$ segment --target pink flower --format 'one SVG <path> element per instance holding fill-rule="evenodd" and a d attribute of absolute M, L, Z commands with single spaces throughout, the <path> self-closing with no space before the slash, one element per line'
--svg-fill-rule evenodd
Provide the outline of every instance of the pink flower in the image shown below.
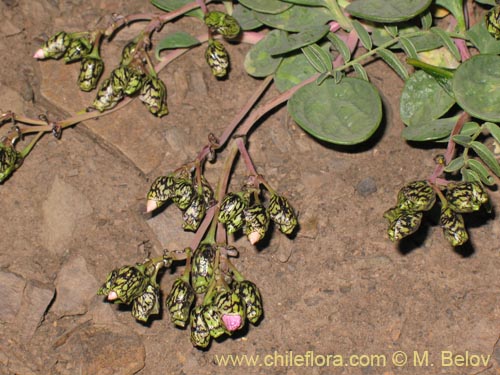
<path fill-rule="evenodd" d="M 235 331 L 239 329 L 242 325 L 242 318 L 240 315 L 236 314 L 225 314 L 222 316 L 222 320 L 225 326 L 228 330 L 229 331 Z"/>

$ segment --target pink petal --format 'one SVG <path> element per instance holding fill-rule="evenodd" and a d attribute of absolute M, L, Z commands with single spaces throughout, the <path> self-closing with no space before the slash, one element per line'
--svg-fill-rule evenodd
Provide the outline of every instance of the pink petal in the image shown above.
<path fill-rule="evenodd" d="M 240 328 L 242 324 L 242 320 L 241 316 L 236 314 L 237 315 L 232 314 L 230 315 L 226 314 L 221 317 L 226 328 L 230 331 L 234 331 Z"/>
<path fill-rule="evenodd" d="M 155 200 L 151 200 L 151 199 L 147 201 L 146 210 L 147 214 L 148 213 L 156 209 L 157 207 L 157 202 Z"/>
<path fill-rule="evenodd" d="M 260 233 L 256 232 L 251 232 L 253 233 L 248 234 L 248 236 L 247 236 L 250 243 L 253 245 L 258 242 L 261 238 L 261 237 Z"/>
<path fill-rule="evenodd" d="M 113 291 L 109 292 L 109 293 L 107 297 L 108 300 L 111 301 L 116 300 L 118 297 L 117 293 Z"/>
<path fill-rule="evenodd" d="M 45 53 L 44 55 L 43 48 L 42 50 L 41 48 L 37 50 L 33 56 L 33 58 L 38 59 L 44 59 L 45 57 Z"/>

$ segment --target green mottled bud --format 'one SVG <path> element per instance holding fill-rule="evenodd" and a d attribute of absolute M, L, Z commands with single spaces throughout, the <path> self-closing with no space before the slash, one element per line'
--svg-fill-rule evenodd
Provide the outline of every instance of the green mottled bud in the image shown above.
<path fill-rule="evenodd" d="M 204 196 L 199 194 L 195 194 L 195 196 L 187 209 L 184 213 L 183 218 L 184 223 L 183 224 L 183 229 L 189 231 L 196 231 L 201 223 L 205 216 L 206 210 L 206 205 L 205 201 Z"/>
<path fill-rule="evenodd" d="M 216 295 L 214 302 L 214 305 L 221 316 L 222 321 L 224 325 L 229 332 L 232 332 L 241 328 L 244 326 L 246 316 L 246 312 L 245 305 L 238 294 L 234 292 L 224 290 Z"/>
<path fill-rule="evenodd" d="M 124 96 L 122 92 L 115 92 L 111 83 L 111 79 L 106 79 L 102 84 L 99 90 L 93 103 L 93 107 L 101 112 L 108 110 L 116 106 L 116 105 Z"/>
<path fill-rule="evenodd" d="M 270 219 L 269 214 L 266 209 L 263 205 L 255 205 L 245 210 L 244 211 L 244 216 L 245 222 L 244 227 L 244 231 L 248 238 L 251 244 L 254 244 L 264 237 L 266 233 L 269 226 Z"/>
<path fill-rule="evenodd" d="M 488 202 L 488 195 L 479 182 L 459 182 L 457 183 L 451 183 L 447 186 L 446 199 L 448 202 L 450 208 L 457 213 L 469 213 L 480 209 L 481 205 Z"/>
<path fill-rule="evenodd" d="M 401 210 L 422 211 L 430 210 L 433 206 L 436 200 L 436 195 L 434 189 L 429 185 L 427 181 L 415 181 L 406 185 L 399 191 L 397 201 L 398 199 L 398 205 Z"/>
<path fill-rule="evenodd" d="M 142 87 L 139 99 L 147 106 L 149 111 L 153 114 L 158 117 L 168 114 L 168 110 L 166 101 L 167 97 L 167 92 L 165 84 L 159 78 L 153 77 L 148 77 Z"/>
<path fill-rule="evenodd" d="M 159 314 L 160 310 L 159 295 L 160 291 L 158 287 L 153 285 L 149 284 L 146 288 L 145 292 L 133 301 L 132 314 L 135 319 L 140 321 L 147 322 L 150 315 L 155 315 Z"/>
<path fill-rule="evenodd" d="M 443 229 L 444 236 L 449 242 L 453 246 L 459 246 L 463 244 L 468 241 L 468 233 L 467 233 L 462 215 L 453 211 L 450 207 L 446 207 L 441 210 L 440 224 Z"/>
<path fill-rule="evenodd" d="M 149 279 L 144 273 L 143 267 L 140 264 L 135 266 L 126 266 L 116 269 L 109 273 L 106 281 L 96 294 L 101 295 L 107 295 L 108 300 L 113 301 L 116 303 L 122 303 L 129 304 L 134 300 L 144 294 L 149 281 Z"/>
<path fill-rule="evenodd" d="M 217 338 L 224 334 L 228 332 L 222 322 L 220 315 L 217 310 L 215 306 L 211 305 L 207 305 L 203 307 L 203 316 L 209 330 L 210 334 L 213 338 Z"/>
<path fill-rule="evenodd" d="M 82 91 L 88 92 L 96 88 L 104 68 L 104 62 L 99 58 L 95 58 L 87 57 L 82 60 L 79 74 L 77 83 Z"/>
<path fill-rule="evenodd" d="M 128 66 L 129 74 L 129 79 L 125 88 L 124 89 L 124 93 L 129 96 L 131 96 L 138 92 L 142 87 L 145 81 L 145 74 L 137 69 L 132 68 Z"/>
<path fill-rule="evenodd" d="M 64 59 L 66 63 L 74 62 L 81 59 L 90 53 L 92 49 L 92 45 L 90 41 L 86 38 L 79 38 L 71 41 L 67 50 L 64 55 Z"/>
<path fill-rule="evenodd" d="M 132 41 L 125 45 L 125 46 L 122 51 L 120 64 L 123 65 L 128 65 L 132 60 L 133 55 L 135 54 L 136 50 L 137 43 L 133 41 Z"/>
<path fill-rule="evenodd" d="M 173 201 L 180 210 L 186 210 L 190 205 L 196 194 L 193 186 L 191 180 L 184 178 L 174 178 L 174 192 Z"/>
<path fill-rule="evenodd" d="M 124 91 L 127 86 L 130 77 L 130 73 L 129 69 L 125 66 L 119 66 L 113 70 L 110 76 L 111 84 L 114 91 L 118 93 L 120 92 L 124 92 Z"/>
<path fill-rule="evenodd" d="M 41 48 L 43 52 L 43 58 L 49 58 L 58 59 L 64 55 L 69 46 L 71 42 L 71 38 L 68 34 L 63 31 L 61 31 L 48 39 Z"/>
<path fill-rule="evenodd" d="M 191 307 L 195 300 L 195 293 L 192 287 L 181 278 L 177 278 L 174 282 L 171 290 L 165 301 L 167 309 L 169 310 L 171 317 L 171 321 L 176 325 L 184 328 L 189 317 Z"/>
<path fill-rule="evenodd" d="M 194 252 L 192 260 L 191 283 L 196 293 L 200 294 L 206 292 L 213 279 L 214 273 L 214 266 L 216 255 L 216 249 L 212 246 L 208 244 L 201 244 Z"/>
<path fill-rule="evenodd" d="M 496 39 L 500 39 L 500 6 L 496 6 L 492 8 L 491 8 L 489 12 L 485 15 L 485 23 L 487 31 Z"/>
<path fill-rule="evenodd" d="M 153 182 L 147 195 L 147 213 L 159 207 L 173 197 L 175 193 L 174 186 L 174 177 L 171 175 L 167 176 L 160 176 Z"/>
<path fill-rule="evenodd" d="M 229 66 L 229 57 L 225 48 L 223 44 L 219 41 L 212 39 L 208 40 L 208 46 L 205 53 L 205 57 L 213 75 L 218 78 L 224 78 L 227 74 L 227 70 Z"/>
<path fill-rule="evenodd" d="M 7 144 L 0 142 L 0 184 L 15 171 L 22 163 L 23 159 L 20 153 L 15 150 L 11 144 Z"/>
<path fill-rule="evenodd" d="M 235 38 L 240 33 L 241 29 L 240 25 L 235 18 L 223 12 L 217 11 L 211 11 L 206 14 L 204 20 L 206 25 L 210 28 L 212 32 L 216 32 L 222 35 L 227 38 Z"/>
<path fill-rule="evenodd" d="M 263 311 L 263 307 L 262 300 L 260 293 L 256 285 L 252 282 L 248 280 L 243 280 L 245 281 L 237 282 L 235 287 L 234 292 L 240 296 L 246 306 L 246 316 L 249 321 L 254 324 L 257 322 L 262 315 Z"/>
<path fill-rule="evenodd" d="M 237 232 L 238 230 L 242 228 L 245 222 L 244 215 L 243 211 L 240 214 L 235 217 L 225 224 L 227 233 L 229 234 Z"/>
<path fill-rule="evenodd" d="M 283 233 L 288 234 L 292 233 L 297 224 L 297 217 L 293 209 L 293 208 L 285 197 L 274 194 L 273 193 L 270 199 L 268 210 L 271 220 L 272 220 L 279 225 L 279 228 Z"/>
<path fill-rule="evenodd" d="M 205 348 L 210 344 L 211 338 L 210 331 L 206 322 L 203 315 L 203 306 L 196 306 L 191 312 L 190 318 L 191 334 L 191 341 L 193 345 L 198 347 Z"/>
<path fill-rule="evenodd" d="M 397 241 L 416 232 L 420 225 L 423 216 L 423 212 L 415 212 L 403 210 L 396 208 L 397 209 L 392 209 L 385 213 L 383 217 L 391 218 L 390 223 L 388 230 L 388 234 L 391 241 Z"/>
<path fill-rule="evenodd" d="M 213 190 L 210 184 L 206 178 L 203 175 L 201 176 L 202 192 L 206 206 L 209 207 L 213 206 L 215 203 Z M 198 186 L 195 178 L 193 186 L 195 190 L 198 190 Z"/>
<path fill-rule="evenodd" d="M 229 192 L 223 199 L 220 205 L 220 211 L 218 215 L 218 219 L 220 223 L 226 224 L 233 220 L 242 215 L 243 211 L 248 205 L 248 200 L 244 193 L 235 193 Z M 240 223 L 243 224 L 243 222 Z"/>

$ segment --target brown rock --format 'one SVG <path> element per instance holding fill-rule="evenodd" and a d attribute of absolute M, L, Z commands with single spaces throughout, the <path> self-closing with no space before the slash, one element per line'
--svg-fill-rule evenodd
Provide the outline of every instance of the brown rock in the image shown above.
<path fill-rule="evenodd" d="M 26 283 L 22 277 L 12 273 L 4 271 L 0 271 L 0 312 L 0 322 L 10 322 L 14 321 L 19 311 L 21 304 L 23 293 Z"/>

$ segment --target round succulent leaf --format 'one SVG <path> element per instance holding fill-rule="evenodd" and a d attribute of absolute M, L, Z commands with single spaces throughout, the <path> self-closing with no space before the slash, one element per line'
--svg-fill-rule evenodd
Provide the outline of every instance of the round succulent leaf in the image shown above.
<path fill-rule="evenodd" d="M 288 3 L 309 6 L 326 6 L 328 5 L 328 1 L 326 0 L 281 0 Z"/>
<path fill-rule="evenodd" d="M 500 120 L 500 89 L 500 56 L 485 54 L 480 54 L 472 57 L 461 64 L 455 72 L 452 82 L 452 86 L 455 97 L 459 105 L 466 111 L 475 117 L 483 120 L 496 122 Z"/>
<path fill-rule="evenodd" d="M 275 75 L 275 85 L 280 92 L 283 92 L 293 87 L 317 73 L 316 69 L 314 67 L 303 53 L 299 53 L 297 52 L 284 58 L 278 68 Z"/>
<path fill-rule="evenodd" d="M 277 0 L 240 0 L 239 2 L 248 8 L 258 12 L 269 14 L 276 14 L 285 11 L 290 8 L 294 4 L 291 4 Z"/>
<path fill-rule="evenodd" d="M 257 28 L 263 25 L 256 17 L 255 12 L 241 4 L 234 5 L 234 10 L 232 16 L 236 19 L 243 30 L 252 30 Z"/>
<path fill-rule="evenodd" d="M 280 43 L 271 48 L 269 51 L 271 55 L 280 55 L 300 48 L 314 43 L 326 35 L 329 31 L 329 25 L 316 25 L 305 29 L 298 33 L 289 34 L 282 40 L 280 40 Z"/>
<path fill-rule="evenodd" d="M 458 120 L 459 116 L 458 115 L 453 117 L 433 120 L 423 120 L 419 124 L 406 127 L 402 132 L 402 137 L 409 141 L 431 141 L 440 140 L 450 135 Z"/>
<path fill-rule="evenodd" d="M 285 32 L 278 30 L 273 30 L 250 49 L 245 57 L 244 64 L 245 69 L 248 74 L 255 77 L 265 77 L 274 73 L 282 60 L 282 56 L 272 56 L 269 51 L 281 41 L 285 36 Z"/>
<path fill-rule="evenodd" d="M 384 23 L 392 23 L 405 21 L 411 19 L 424 12 L 432 2 L 432 0 L 354 0 L 351 4 L 346 7 L 346 11 L 350 14 L 356 17 L 367 20 Z"/>
<path fill-rule="evenodd" d="M 441 86 L 432 76 L 421 70 L 419 70 L 409 77 L 406 81 L 400 99 L 400 115 L 403 122 L 407 125 L 411 126 L 415 125 L 419 126 L 424 122 L 437 119 L 447 112 L 453 105 L 455 101 Z"/>
<path fill-rule="evenodd" d="M 169 34 L 159 42 L 155 50 L 156 57 L 159 58 L 159 54 L 162 50 L 166 49 L 187 48 L 198 45 L 200 44 L 199 40 L 188 33 L 183 31 L 178 31 L 173 33 Z"/>
<path fill-rule="evenodd" d="M 333 19 L 333 14 L 323 7 L 312 7 L 296 5 L 281 13 L 275 14 L 256 13 L 256 15 L 258 20 L 267 26 L 292 32 L 300 32 L 306 28 L 318 25 L 325 24 Z"/>
<path fill-rule="evenodd" d="M 298 125 L 316 138 L 335 144 L 346 145 L 352 145 L 360 143 L 368 139 L 376 130 L 381 122 L 382 114 L 382 103 L 378 92 L 372 84 L 361 79 L 347 77 L 337 84 L 333 79 L 328 79 L 319 86 L 315 83 L 308 84 L 298 90 L 287 103 L 289 112 Z"/>
<path fill-rule="evenodd" d="M 417 36 L 408 37 L 407 39 L 412 43 L 418 53 L 419 52 L 433 50 L 442 46 L 442 41 L 437 35 L 429 31 Z M 371 35 L 374 46 L 379 46 L 392 40 L 393 38 L 385 28 L 377 25 L 373 25 Z M 407 26 L 399 28 L 399 35 L 404 36 L 421 30 L 414 26 Z M 388 48 L 393 49 L 402 49 L 401 43 L 397 43 Z"/>

